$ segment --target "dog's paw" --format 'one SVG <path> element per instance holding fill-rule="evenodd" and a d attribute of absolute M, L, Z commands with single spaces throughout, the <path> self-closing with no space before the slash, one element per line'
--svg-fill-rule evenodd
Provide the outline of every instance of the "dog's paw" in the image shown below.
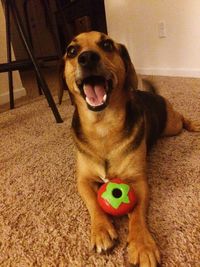
<path fill-rule="evenodd" d="M 184 122 L 184 128 L 189 131 L 194 132 L 200 132 L 200 120 L 191 120 L 184 118 L 183 124 Z"/>
<path fill-rule="evenodd" d="M 134 238 L 129 238 L 128 253 L 129 261 L 133 266 L 144 267 L 155 267 L 159 265 L 160 263 L 160 254 L 155 242 L 151 235 L 147 232 L 148 233 L 141 233 Z"/>
<path fill-rule="evenodd" d="M 91 249 L 96 249 L 97 252 L 100 253 L 104 251 L 106 251 L 113 247 L 114 243 L 114 242 L 117 238 L 118 237 L 116 232 L 112 224 L 109 220 L 101 220 L 101 222 L 96 222 L 92 224 L 91 233 Z"/>

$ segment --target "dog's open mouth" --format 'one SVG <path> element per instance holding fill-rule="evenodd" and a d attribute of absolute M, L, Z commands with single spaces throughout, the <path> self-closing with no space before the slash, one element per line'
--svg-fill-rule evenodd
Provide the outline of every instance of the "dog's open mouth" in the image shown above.
<path fill-rule="evenodd" d="M 112 88 L 112 80 L 107 80 L 102 76 L 90 76 L 80 81 L 82 82 L 78 84 L 79 90 L 80 88 L 81 93 L 85 100 L 89 109 L 93 111 L 100 111 L 104 109 L 107 106 L 109 98 L 109 95 Z"/>

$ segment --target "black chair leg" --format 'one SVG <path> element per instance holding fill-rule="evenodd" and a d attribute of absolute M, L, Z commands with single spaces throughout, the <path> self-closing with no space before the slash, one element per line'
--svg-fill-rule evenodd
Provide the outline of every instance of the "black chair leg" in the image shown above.
<path fill-rule="evenodd" d="M 10 21 L 10 13 L 9 6 L 6 0 L 5 3 L 5 11 L 6 29 L 6 36 L 7 54 L 7 61 L 9 64 L 12 60 L 11 47 L 11 31 L 10 26 L 11 28 Z M 13 83 L 13 78 L 12 71 L 8 71 L 8 75 L 9 89 L 10 107 L 10 109 L 13 109 L 14 107 L 14 100 Z"/>
<path fill-rule="evenodd" d="M 27 40 L 23 26 L 17 7 L 15 3 L 15 0 L 7 0 L 7 1 L 10 5 L 15 23 L 16 23 L 20 36 L 25 46 L 27 52 L 34 66 L 35 70 L 37 74 L 38 79 L 43 91 L 46 98 L 49 104 L 56 119 L 56 122 L 59 123 L 63 122 L 63 121 L 59 113 L 56 105 L 51 94 L 46 82 L 44 79 L 39 66 L 35 58 L 32 50 L 31 47 L 27 41 Z"/>
<path fill-rule="evenodd" d="M 38 89 L 39 95 L 42 95 L 43 94 L 42 91 L 40 82 L 38 78 L 37 73 L 36 74 L 36 78 Z"/>
<path fill-rule="evenodd" d="M 29 44 L 33 50 L 33 42 L 31 33 L 29 20 L 28 17 L 28 4 L 29 0 L 24 0 L 23 6 L 24 18 L 26 23 L 27 29 L 27 35 L 29 42 Z M 37 73 L 35 73 L 36 75 L 36 80 L 38 88 L 39 95 L 42 95 L 42 91 L 40 83 L 37 76 Z"/>

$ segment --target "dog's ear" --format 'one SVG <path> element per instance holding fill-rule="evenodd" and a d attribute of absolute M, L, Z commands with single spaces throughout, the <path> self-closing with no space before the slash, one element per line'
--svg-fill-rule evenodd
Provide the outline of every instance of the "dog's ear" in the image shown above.
<path fill-rule="evenodd" d="M 59 85 L 58 96 L 59 104 L 63 103 L 62 102 L 63 95 L 65 90 L 68 91 L 71 101 L 72 105 L 73 103 L 73 99 L 72 95 L 69 90 L 67 85 L 66 82 L 64 75 L 65 62 L 65 58 L 63 57 L 60 62 L 59 69 Z"/>
<path fill-rule="evenodd" d="M 120 44 L 119 45 L 119 52 L 124 63 L 126 72 L 125 88 L 128 88 L 130 90 L 136 90 L 138 87 L 138 80 L 136 72 L 132 63 L 127 49 L 124 45 Z"/>

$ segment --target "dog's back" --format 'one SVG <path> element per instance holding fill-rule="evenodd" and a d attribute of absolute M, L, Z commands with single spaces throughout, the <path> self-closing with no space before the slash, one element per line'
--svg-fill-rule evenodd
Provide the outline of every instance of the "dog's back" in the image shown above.
<path fill-rule="evenodd" d="M 166 126 L 167 118 L 167 113 L 165 101 L 163 97 L 154 93 L 137 90 L 135 92 L 137 100 L 140 104 L 144 112 L 146 124 L 147 142 L 148 149 L 151 148 L 151 147 L 162 134 Z"/>

